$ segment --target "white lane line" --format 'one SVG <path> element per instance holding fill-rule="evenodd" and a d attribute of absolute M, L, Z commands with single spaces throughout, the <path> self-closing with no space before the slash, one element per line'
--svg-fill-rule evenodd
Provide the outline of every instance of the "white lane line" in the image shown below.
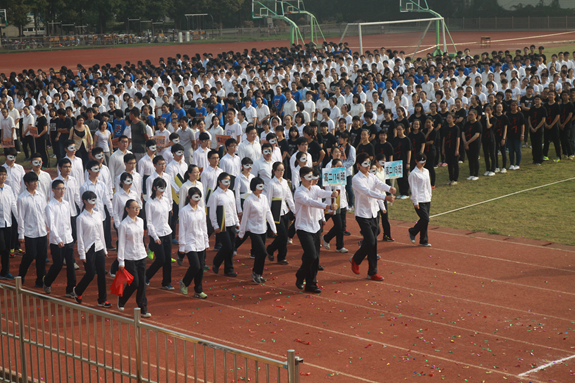
<path fill-rule="evenodd" d="M 544 365 L 540 366 L 536 368 L 520 374 L 518 376 L 522 377 L 534 373 L 538 372 L 547 368 L 564 362 L 571 359 L 575 358 L 575 355 L 571 355 L 571 356 L 550 362 Z"/>

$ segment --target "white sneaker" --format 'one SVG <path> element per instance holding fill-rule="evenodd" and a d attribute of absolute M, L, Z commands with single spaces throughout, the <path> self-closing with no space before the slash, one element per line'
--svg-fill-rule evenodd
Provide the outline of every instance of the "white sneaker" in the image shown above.
<path fill-rule="evenodd" d="M 515 166 L 513 165 L 512 164 L 509 168 L 509 170 L 515 170 Z"/>
<path fill-rule="evenodd" d="M 515 169 L 513 170 L 519 170 L 520 168 L 520 166 L 515 166 Z"/>
<path fill-rule="evenodd" d="M 487 176 L 493 176 L 496 174 L 493 172 L 488 172 Z"/>
<path fill-rule="evenodd" d="M 502 170 L 500 168 L 496 168 L 494 172 L 494 173 L 498 173 Z"/>
<path fill-rule="evenodd" d="M 328 250 L 330 249 L 330 245 L 329 243 L 325 241 L 324 236 L 322 236 L 322 244 L 324 248 Z"/>
<path fill-rule="evenodd" d="M 287 240 L 288 244 L 292 244 L 293 243 L 293 239 L 289 238 L 288 237 L 288 242 Z"/>
<path fill-rule="evenodd" d="M 458 182 L 456 181 L 452 181 L 451 184 L 453 186 L 458 184 Z"/>
<path fill-rule="evenodd" d="M 475 177 L 475 176 L 471 178 L 471 181 L 475 181 L 479 179 L 479 177 Z"/>
<path fill-rule="evenodd" d="M 470 176 L 466 179 L 468 180 L 472 180 L 473 178 L 473 176 Z"/>
<path fill-rule="evenodd" d="M 336 249 L 336 252 L 339 253 L 348 253 L 349 250 L 344 247 L 340 248 L 342 249 Z"/>
<path fill-rule="evenodd" d="M 507 171 L 505 168 L 502 168 L 500 172 L 501 173 L 503 174 L 508 172 Z"/>
<path fill-rule="evenodd" d="M 487 171 L 482 175 L 487 176 L 488 176 L 490 172 L 488 171 Z"/>

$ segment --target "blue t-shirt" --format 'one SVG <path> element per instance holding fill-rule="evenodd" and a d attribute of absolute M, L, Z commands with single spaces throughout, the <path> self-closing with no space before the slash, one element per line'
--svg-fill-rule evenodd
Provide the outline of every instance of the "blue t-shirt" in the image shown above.
<path fill-rule="evenodd" d="M 169 112 L 162 114 L 160 117 L 165 120 L 166 125 L 170 123 L 171 121 L 171 113 Z"/>
<path fill-rule="evenodd" d="M 182 108 L 178 109 L 174 109 L 174 112 L 178 115 L 178 119 L 179 118 L 186 116 L 186 113 L 184 109 Z M 205 108 L 201 108 L 204 110 L 205 112 Z M 197 108 L 196 111 L 198 110 Z"/>
<path fill-rule="evenodd" d="M 203 118 L 205 118 L 207 115 L 207 111 L 205 107 L 201 107 L 203 108 L 195 108 L 196 113 L 196 117 Z"/>
<path fill-rule="evenodd" d="M 126 127 L 126 125 L 124 119 L 120 119 L 120 120 L 115 119 L 113 123 L 113 132 L 114 138 L 117 138 L 122 135 Z"/>
<path fill-rule="evenodd" d="M 282 94 L 280 95 L 274 96 L 272 102 L 273 100 L 273 104 L 277 109 L 279 111 L 280 111 L 286 101 L 286 99 L 284 95 Z"/>

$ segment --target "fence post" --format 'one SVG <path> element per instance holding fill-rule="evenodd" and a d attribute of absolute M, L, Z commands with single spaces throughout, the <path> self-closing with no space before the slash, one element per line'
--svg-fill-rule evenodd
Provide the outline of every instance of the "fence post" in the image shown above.
<path fill-rule="evenodd" d="M 141 330 L 140 326 L 141 320 L 141 312 L 140 308 L 134 308 L 134 315 L 135 345 L 136 363 L 136 374 L 137 382 L 142 382 L 142 359 L 141 338 Z"/>
<path fill-rule="evenodd" d="M 288 383 L 296 383 L 296 379 L 300 380 L 296 376 L 296 365 L 295 354 L 295 350 L 291 349 L 287 351 L 287 356 L 288 378 Z"/>
<path fill-rule="evenodd" d="M 24 316 L 23 307 L 22 284 L 22 278 L 17 276 L 15 280 L 16 288 L 16 305 L 18 321 L 18 327 L 19 335 L 18 337 L 20 345 L 21 363 L 21 381 L 26 382 L 28 381 L 27 372 L 26 353 L 25 349 L 24 334 Z"/>

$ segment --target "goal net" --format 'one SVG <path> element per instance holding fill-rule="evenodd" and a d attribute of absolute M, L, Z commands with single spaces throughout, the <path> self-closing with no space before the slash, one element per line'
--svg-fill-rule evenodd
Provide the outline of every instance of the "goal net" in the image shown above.
<path fill-rule="evenodd" d="M 394 50 L 405 51 L 406 55 L 412 55 L 412 57 L 423 57 L 429 53 L 433 53 L 438 48 L 445 52 L 447 49 L 445 35 L 445 25 L 443 17 L 434 17 L 430 18 L 388 21 L 357 23 L 348 23 L 339 42 L 347 42 L 352 52 L 360 52 L 361 55 L 368 50 L 380 49 L 383 47 Z M 436 31 L 439 23 L 440 38 L 438 43 Z"/>

